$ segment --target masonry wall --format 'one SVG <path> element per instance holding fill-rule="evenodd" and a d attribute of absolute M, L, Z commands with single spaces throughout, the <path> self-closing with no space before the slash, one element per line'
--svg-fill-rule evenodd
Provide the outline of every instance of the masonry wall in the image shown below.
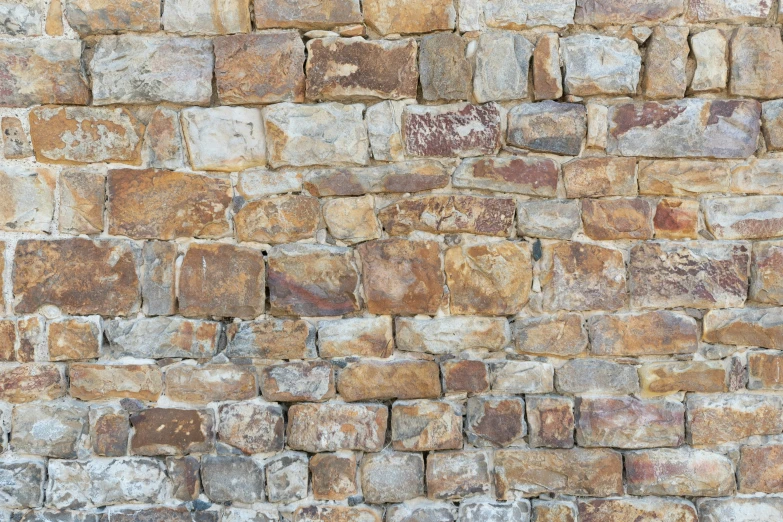
<path fill-rule="evenodd" d="M 780 522 L 783 518 L 783 129 L 783 7 L 766 0 L 363 0 L 0 0 L 0 451 L 0 522 Z"/>

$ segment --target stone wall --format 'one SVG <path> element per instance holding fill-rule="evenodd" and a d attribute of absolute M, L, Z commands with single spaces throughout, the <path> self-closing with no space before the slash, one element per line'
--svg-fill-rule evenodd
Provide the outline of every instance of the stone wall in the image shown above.
<path fill-rule="evenodd" d="M 767 0 L 362 0 L 53 0 L 0 0 L 0 522 L 781 522 L 783 518 L 783 110 L 783 4 Z"/>

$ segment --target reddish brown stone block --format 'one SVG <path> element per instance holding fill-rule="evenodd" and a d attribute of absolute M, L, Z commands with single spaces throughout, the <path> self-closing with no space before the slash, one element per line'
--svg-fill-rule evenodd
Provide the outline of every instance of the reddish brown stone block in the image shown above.
<path fill-rule="evenodd" d="M 574 408 L 574 401 L 571 397 L 548 396 L 528 396 L 526 401 L 527 413 L 527 420 L 529 427 L 529 443 L 531 447 L 571 448 L 574 444 L 574 429 L 575 425 Z"/>
<path fill-rule="evenodd" d="M 235 217 L 237 236 L 240 241 L 251 241 L 274 244 L 294 242 L 305 239 L 313 239 L 320 222 L 320 208 L 319 201 L 315 198 L 298 195 L 284 195 L 250 202 L 241 208 Z"/>
<path fill-rule="evenodd" d="M 441 392 L 441 388 L 438 365 L 432 361 L 409 360 L 397 360 L 381 361 L 367 360 L 350 364 L 339 373 L 337 390 L 344 401 L 374 400 L 379 399 L 393 399 L 437 398 Z"/>
<path fill-rule="evenodd" d="M 681 449 L 659 449 L 630 452 L 625 455 L 625 464 L 628 493 L 635 495 L 711 496 L 726 496 L 736 493 L 734 467 L 731 461 L 723 455 L 707 451 L 683 448 Z"/>
<path fill-rule="evenodd" d="M 52 400 L 64 396 L 66 392 L 66 381 L 61 368 L 54 364 L 24 364 L 6 366 L 0 369 L 0 400 L 16 403 L 24 403 L 39 400 Z"/>
<path fill-rule="evenodd" d="M 343 500 L 357 493 L 358 489 L 356 479 L 357 467 L 356 454 L 348 452 L 324 453 L 312 455 L 309 464 L 314 498 L 318 500 Z"/>
<path fill-rule="evenodd" d="M 747 358 L 748 383 L 747 385 L 748 389 L 783 389 L 783 353 L 774 351 L 756 351 L 748 353 Z"/>
<path fill-rule="evenodd" d="M 206 411 L 164 408 L 150 408 L 131 415 L 130 420 L 135 432 L 131 439 L 131 450 L 133 454 L 142 455 L 172 455 L 207 452 L 211 451 L 214 445 L 214 421 L 211 414 Z"/>
<path fill-rule="evenodd" d="M 398 401 L 393 404 L 391 424 L 393 449 L 400 451 L 430 451 L 462 448 L 462 416 L 457 414 L 453 405 L 446 402 L 425 400 L 415 401 Z"/>
<path fill-rule="evenodd" d="M 441 371 L 443 375 L 443 384 L 445 393 L 465 393 L 472 394 L 481 393 L 489 390 L 489 373 L 485 363 L 478 360 L 455 360 L 451 361 L 446 361 L 441 364 Z"/>
<path fill-rule="evenodd" d="M 517 397 L 477 396 L 469 399 L 467 403 L 467 409 L 466 430 L 469 442 L 475 446 L 505 447 L 520 442 L 527 433 L 527 426 L 524 419 L 525 415 L 525 403 L 523 399 Z"/>
<path fill-rule="evenodd" d="M 740 448 L 740 459 L 738 470 L 739 493 L 779 493 L 783 491 L 783 445 L 777 444 L 763 446 L 753 446 L 747 445 Z"/>
<path fill-rule="evenodd" d="M 694 353 L 698 350 L 699 330 L 696 320 L 684 314 L 666 311 L 655 311 L 637 314 L 595 315 L 588 320 L 592 353 L 601 356 L 632 356 Z"/>
<path fill-rule="evenodd" d="M 669 198 L 665 198 L 660 200 L 656 208 L 654 220 L 655 236 L 656 239 L 697 239 L 698 235 L 699 210 L 700 206 L 698 201 Z"/>
<path fill-rule="evenodd" d="M 738 442 L 750 436 L 780 434 L 783 430 L 783 403 L 778 396 L 745 394 L 690 394 L 687 401 L 688 442 L 693 446 L 722 444 L 728 442 Z"/>
<path fill-rule="evenodd" d="M 111 457 L 120 457 L 127 454 L 130 428 L 128 413 L 121 411 L 115 413 L 106 412 L 100 415 L 92 422 L 91 429 L 92 448 L 95 453 L 100 456 Z"/>
<path fill-rule="evenodd" d="M 550 159 L 541 157 L 532 157 L 513 156 L 509 157 L 487 157 L 464 160 L 453 174 L 453 186 L 458 187 L 471 188 L 516 193 L 534 196 L 551 197 L 556 196 L 559 173 L 559 168 L 556 162 Z"/>
<path fill-rule="evenodd" d="M 592 239 L 601 240 L 634 239 L 651 239 L 653 235 L 653 227 L 652 223 L 653 209 L 651 202 L 641 199 L 584 199 L 582 203 L 582 215 L 585 234 Z"/>
<path fill-rule="evenodd" d="M 501 133 L 501 116 L 499 106 L 493 102 L 483 105 L 470 105 L 463 102 L 449 105 L 433 106 L 412 105 L 405 108 L 403 116 L 403 136 L 406 153 L 412 156 L 451 157 L 464 157 L 484 155 L 494 155 L 500 147 Z"/>

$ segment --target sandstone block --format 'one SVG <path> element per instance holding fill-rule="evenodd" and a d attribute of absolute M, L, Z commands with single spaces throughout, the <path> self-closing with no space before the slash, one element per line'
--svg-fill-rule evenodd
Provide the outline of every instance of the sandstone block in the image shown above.
<path fill-rule="evenodd" d="M 580 521 L 589 522 L 622 522 L 628 520 L 632 520 L 640 522 L 669 519 L 684 522 L 697 522 L 696 508 L 691 502 L 681 499 L 665 499 L 653 497 L 633 498 L 629 498 L 606 500 L 580 500 L 578 506 Z"/>
<path fill-rule="evenodd" d="M 486 23 L 489 27 L 516 30 L 524 28 L 542 26 L 553 26 L 561 28 L 574 23 L 574 2 L 567 0 L 555 0 L 551 2 L 543 3 L 530 0 L 524 0 L 520 2 L 510 2 L 502 0 L 488 0 L 484 7 L 484 15 L 486 19 Z"/>
<path fill-rule="evenodd" d="M 172 455 L 207 452 L 211 451 L 214 445 L 214 421 L 211 413 L 207 411 L 164 408 L 150 408 L 131 415 L 130 420 L 134 430 L 131 440 L 131 450 L 133 454 L 144 455 Z"/>
<path fill-rule="evenodd" d="M 781 466 L 783 466 L 783 446 L 776 444 L 762 446 L 742 446 L 740 450 L 740 460 L 737 474 L 740 493 L 777 493 L 783 490 L 783 483 L 781 479 Z"/>
<path fill-rule="evenodd" d="M 372 452 L 380 451 L 383 447 L 388 417 L 388 407 L 377 404 L 349 404 L 329 402 L 323 404 L 307 403 L 291 405 L 288 412 L 287 441 L 290 448 L 313 453 L 342 450 L 358 450 Z"/>
<path fill-rule="evenodd" d="M 500 499 L 510 499 L 516 494 L 527 497 L 534 496 L 546 491 L 561 493 L 567 495 L 594 496 L 601 497 L 619 495 L 623 494 L 622 471 L 622 458 L 620 453 L 606 449 L 589 449 L 575 448 L 567 450 L 540 449 L 500 450 L 495 453 L 495 483 L 497 495 Z"/>
<path fill-rule="evenodd" d="M 88 432 L 87 408 L 77 403 L 63 403 L 59 404 L 26 404 L 14 406 L 12 420 L 13 429 L 10 439 L 11 449 L 21 453 L 57 458 L 75 458 L 80 440 Z"/>
<path fill-rule="evenodd" d="M 704 308 L 721 308 L 742 305 L 746 299 L 750 253 L 747 245 L 739 242 L 712 243 L 692 242 L 667 243 L 661 242 L 648 242 L 631 248 L 629 268 L 629 282 L 632 306 L 642 308 L 658 307 L 663 308 L 685 307 Z"/>
<path fill-rule="evenodd" d="M 625 199 L 583 199 L 582 204 L 582 216 L 585 234 L 589 237 L 596 240 L 637 239 L 652 239 L 653 233 L 653 212 L 652 202 L 638 198 L 627 198 Z"/>
<path fill-rule="evenodd" d="M 3 147 L 3 156 L 7 159 L 20 159 L 33 156 L 33 150 L 28 137 L 27 133 L 23 127 L 20 119 L 15 117 L 3 117 L 0 121 L 0 130 L 2 135 Z"/>
<path fill-rule="evenodd" d="M 0 3 L 0 18 L 4 20 L 0 27 L 0 34 L 11 36 L 39 36 L 42 34 L 43 16 L 43 5 L 34 0 L 18 0 Z"/>
<path fill-rule="evenodd" d="M 565 69 L 564 84 L 565 92 L 577 96 L 631 94 L 636 93 L 641 67 L 641 56 L 636 43 L 630 40 L 587 33 L 561 38 L 561 55 Z"/>
<path fill-rule="evenodd" d="M 609 111 L 609 136 L 606 153 L 617 155 L 671 158 L 687 157 L 742 158 L 750 156 L 755 151 L 760 124 L 760 104 L 752 100 L 711 100 L 696 98 L 690 98 L 669 102 L 655 102 L 631 103 L 612 106 Z"/>
<path fill-rule="evenodd" d="M 185 166 L 185 148 L 180 121 L 180 112 L 164 107 L 158 107 L 154 111 L 146 128 L 143 144 L 142 156 L 145 164 L 152 168 L 169 169 L 177 169 Z"/>
<path fill-rule="evenodd" d="M 452 0 L 435 0 L 424 8 L 413 0 L 367 0 L 362 6 L 366 24 L 382 35 L 397 33 L 406 34 L 455 29 L 456 13 Z"/>
<path fill-rule="evenodd" d="M 685 27 L 669 26 L 662 25 L 654 27 L 647 48 L 644 77 L 641 85 L 645 94 L 648 98 L 680 98 L 684 97 L 688 82 L 686 67 L 690 50 L 688 43 L 689 28 Z"/>
<path fill-rule="evenodd" d="M 511 330 L 505 318 L 472 317 L 461 317 L 454 316 L 429 319 L 419 319 L 399 317 L 395 320 L 397 349 L 407 351 L 430 353 L 438 355 L 449 354 L 457 355 L 465 351 L 474 350 L 500 351 L 511 342 Z"/>
<path fill-rule="evenodd" d="M 439 308 L 443 294 L 444 276 L 442 272 L 438 243 L 430 241 L 410 241 L 403 239 L 387 239 L 367 242 L 360 245 L 358 250 L 363 268 L 362 279 L 368 311 L 374 314 L 423 314 L 434 315 Z"/>
<path fill-rule="evenodd" d="M 303 67 L 305 60 L 305 48 L 299 35 L 294 32 L 278 32 L 276 33 L 246 34 L 217 37 L 214 41 L 215 59 L 215 74 L 218 98 L 222 104 L 232 105 L 251 104 L 262 104 L 282 102 L 304 102 L 305 78 Z"/>
<path fill-rule="evenodd" d="M 444 187 L 448 184 L 449 176 L 448 171 L 439 162 L 432 160 L 418 160 L 406 162 L 362 168 L 316 169 L 307 172 L 304 182 L 304 188 L 314 196 L 357 196 L 368 193 L 401 192 L 417 192 Z"/>
<path fill-rule="evenodd" d="M 707 451 L 685 448 L 683 449 L 660 449 L 632 452 L 625 454 L 625 464 L 628 492 L 635 495 L 723 496 L 733 494 L 736 489 L 733 463 L 725 456 Z"/>
<path fill-rule="evenodd" d="M 407 39 L 394 41 L 384 40 L 369 41 L 360 37 L 348 38 L 329 37 L 310 40 L 307 44 L 308 57 L 306 70 L 307 78 L 307 98 L 316 100 L 351 101 L 365 99 L 394 99 L 415 98 L 418 84 L 418 72 L 416 66 L 417 45 L 415 40 Z"/>
<path fill-rule="evenodd" d="M 473 496 L 487 495 L 490 491 L 490 463 L 486 451 L 449 451 L 429 453 L 427 459 L 426 479 L 427 485 L 427 494 L 430 499 L 451 500 L 457 500 Z"/>
<path fill-rule="evenodd" d="M 552 239 L 571 239 L 576 232 L 581 226 L 581 203 L 577 200 L 532 200 L 520 201 L 517 205 L 517 228 L 519 235 Z"/>
<path fill-rule="evenodd" d="M 594 0 L 578 0 L 574 17 L 576 24 L 585 24 L 598 26 L 656 22 L 663 22 L 683 14 L 684 6 L 682 0 L 633 0 L 629 2 Z"/>
<path fill-rule="evenodd" d="M 424 495 L 424 460 L 421 454 L 383 451 L 385 452 L 369 454 L 363 458 L 360 469 L 362 489 L 365 501 L 371 504 L 380 504 L 401 502 Z"/>
<path fill-rule="evenodd" d="M 173 358 L 205 358 L 216 354 L 220 325 L 214 322 L 189 320 L 176 317 L 159 317 L 157 318 L 142 318 L 127 320 L 112 320 L 104 323 L 104 332 L 109 342 L 108 353 L 117 358 L 125 356 L 156 359 Z"/>
<path fill-rule="evenodd" d="M 242 241 L 252 241 L 273 244 L 285 243 L 314 238 L 320 221 L 320 210 L 319 201 L 315 198 L 299 195 L 283 195 L 265 198 L 247 203 L 236 213 L 235 220 L 238 239 Z"/>
<path fill-rule="evenodd" d="M 703 522 L 716 522 L 733 519 L 737 522 L 772 522 L 783 515 L 783 503 L 776 497 L 751 498 L 706 499 L 699 503 L 699 512 Z"/>
<path fill-rule="evenodd" d="M 698 235 L 700 205 L 698 201 L 693 200 L 671 199 L 663 199 L 658 202 L 653 221 L 655 229 L 655 238 L 660 239 L 697 239 Z"/>
<path fill-rule="evenodd" d="M 322 208 L 324 219 L 332 237 L 348 244 L 353 244 L 379 238 L 382 232 L 380 224 L 375 214 L 375 201 L 373 196 L 367 195 L 362 197 L 352 198 L 336 198 L 325 201 Z"/>
<path fill-rule="evenodd" d="M 121 108 L 45 106 L 33 109 L 30 113 L 30 133 L 37 160 L 46 163 L 79 163 L 112 162 L 139 164 L 144 126 L 127 109 Z M 94 129 L 101 129 L 100 134 Z"/>
<path fill-rule="evenodd" d="M 264 309 L 264 291 L 265 271 L 263 255 L 260 251 L 226 244 L 191 244 L 186 253 L 180 269 L 179 290 L 179 309 L 183 316 L 190 317 L 207 316 L 253 318 L 261 314 Z"/>
<path fill-rule="evenodd" d="M 581 394 L 632 394 L 639 392 L 639 382 L 636 369 L 632 366 L 617 363 L 612 361 L 597 359 L 571 359 L 556 370 L 555 381 L 557 390 L 562 393 Z"/>
<path fill-rule="evenodd" d="M 0 501 L 5 507 L 18 509 L 42 507 L 44 499 L 46 465 L 44 459 L 26 459 L 16 461 L 8 460 L 0 464 Z"/>
<path fill-rule="evenodd" d="M 262 0 L 254 3 L 255 24 L 257 29 L 263 29 L 279 27 L 284 28 L 315 29 L 325 29 L 335 26 L 347 24 L 362 23 L 363 19 L 359 0 L 332 0 L 315 4 L 304 0 Z"/>
<path fill-rule="evenodd" d="M 509 144 L 526 149 L 557 154 L 575 156 L 579 154 L 586 131 L 586 109 L 582 105 L 570 103 L 563 103 L 551 101 L 545 101 L 537 103 L 523 103 L 512 108 L 508 115 L 508 140 Z"/>
<path fill-rule="evenodd" d="M 343 500 L 358 492 L 356 476 L 357 472 L 356 454 L 349 452 L 340 452 L 332 454 L 320 453 L 311 456 L 309 464 L 313 495 L 316 500 Z"/>
<path fill-rule="evenodd" d="M 74 363 L 69 368 L 70 393 L 72 397 L 87 401 L 117 398 L 130 398 L 153 402 L 158 400 L 163 388 L 163 377 L 159 368 L 155 365 L 134 364 L 128 365 L 117 365 Z"/>
<path fill-rule="evenodd" d="M 496 198 L 465 195 L 432 195 L 428 196 L 417 196 L 399 200 L 379 211 L 378 217 L 386 231 L 391 235 L 405 235 L 415 230 L 436 233 L 469 233 L 504 237 L 509 235 L 513 222 L 515 204 L 512 198 Z"/>
<path fill-rule="evenodd" d="M 324 361 L 307 361 L 303 362 L 293 361 L 266 366 L 261 375 L 261 391 L 265 400 L 280 402 L 309 401 L 320 401 L 335 397 L 334 379 L 331 364 Z"/>
<path fill-rule="evenodd" d="M 753 196 L 705 199 L 705 218 L 706 224 L 711 233 L 718 239 L 763 239 L 783 236 L 783 218 L 779 217 L 783 209 L 783 196 L 766 196 Z"/>
<path fill-rule="evenodd" d="M 235 171 L 257 166 L 263 166 L 266 162 L 266 153 L 260 109 L 240 107 L 213 107 L 211 108 L 189 108 L 181 111 L 181 122 L 192 168 L 199 170 Z"/>
<path fill-rule="evenodd" d="M 225 354 L 229 357 L 252 357 L 264 359 L 302 359 L 315 358 L 316 354 L 315 338 L 316 334 L 315 327 L 306 321 L 291 319 L 279 319 L 269 318 L 256 321 L 233 323 L 227 328 L 228 343 Z"/>
<path fill-rule="evenodd" d="M 783 379 L 780 378 L 781 364 L 783 361 L 780 352 L 772 351 L 755 351 L 748 353 L 747 358 L 748 381 L 747 385 L 748 389 L 779 389 L 783 388 Z"/>
<path fill-rule="evenodd" d="M 219 420 L 218 436 L 219 440 L 236 448 L 247 454 L 282 451 L 284 444 L 284 421 L 282 408 L 277 405 L 254 402 L 234 402 L 221 405 L 218 410 Z"/>
<path fill-rule="evenodd" d="M 597 157 L 576 159 L 563 165 L 563 177 L 567 198 L 603 197 L 608 196 L 635 196 L 637 188 L 636 177 L 636 161 L 632 158 Z"/>
<path fill-rule="evenodd" d="M 699 329 L 696 320 L 686 315 L 665 311 L 655 311 L 637 314 L 597 315 L 591 317 L 588 322 L 590 331 L 591 351 L 594 355 L 629 356 L 695 353 L 698 349 Z"/>
<path fill-rule="evenodd" d="M 236 188 L 238 194 L 247 200 L 259 199 L 258 197 L 302 191 L 302 185 L 303 175 L 301 171 L 297 169 L 271 170 L 263 168 L 252 168 L 239 172 Z"/>
<path fill-rule="evenodd" d="M 770 150 L 783 150 L 783 100 L 766 101 L 762 105 L 762 125 L 767 147 Z"/>
<path fill-rule="evenodd" d="M 200 367 L 187 364 L 180 364 L 167 367 L 165 372 L 166 394 L 172 401 L 204 403 L 231 400 L 241 400 L 250 399 L 258 395 L 258 388 L 255 375 L 251 370 L 236 365 L 213 365 Z"/>
<path fill-rule="evenodd" d="M 48 322 L 48 331 L 47 338 L 49 350 L 49 357 L 51 361 L 60 361 L 90 359 L 98 358 L 101 343 L 99 326 L 96 321 L 90 319 L 76 318 L 67 318 Z"/>
<path fill-rule="evenodd" d="M 770 158 L 760 159 L 754 158 L 746 162 L 736 165 L 732 168 L 731 191 L 735 193 L 750 194 L 770 194 L 774 195 L 783 193 L 783 185 L 780 180 L 783 171 L 779 161 Z"/>
<path fill-rule="evenodd" d="M 731 70 L 729 88 L 731 95 L 755 97 L 765 99 L 778 98 L 783 96 L 783 86 L 774 80 L 780 69 L 783 56 L 783 43 L 780 32 L 776 28 L 768 27 L 739 27 L 731 42 Z"/>
<path fill-rule="evenodd" d="M 113 457 L 120 457 L 126 455 L 128 451 L 128 443 L 130 436 L 130 426 L 128 413 L 122 410 L 104 409 L 93 408 L 90 413 L 90 430 L 93 450 L 98 456 Z"/>
<path fill-rule="evenodd" d="M 169 102 L 183 104 L 208 105 L 212 94 L 212 71 L 214 63 L 211 42 L 206 39 L 127 35 L 101 37 L 95 48 L 95 52 L 89 64 L 92 83 L 93 105 L 106 105 L 120 103 L 147 104 L 161 102 Z M 171 4 L 164 12 L 164 19 L 174 8 Z"/>
<path fill-rule="evenodd" d="M 432 522 L 452 522 L 455 518 L 455 509 L 452 503 L 445 502 L 417 500 L 388 507 L 386 514 L 386 518 L 387 522 L 413 522 L 417 521 Z"/>
<path fill-rule="evenodd" d="M 402 114 L 405 106 L 416 102 L 412 100 L 406 100 L 398 101 L 386 100 L 368 107 L 365 112 L 365 119 L 373 158 L 379 161 L 404 161 L 403 143 L 401 131 L 402 125 Z"/>
<path fill-rule="evenodd" d="M 654 396 L 670 394 L 681 391 L 710 393 L 727 391 L 727 369 L 723 361 L 684 361 L 676 362 L 647 363 L 639 368 L 639 375 L 643 396 Z"/>
<path fill-rule="evenodd" d="M 475 105 L 464 103 L 455 103 L 446 105 L 435 106 L 413 105 L 406 106 L 403 113 L 403 137 L 406 155 L 414 156 L 447 157 L 467 157 L 485 155 L 493 155 L 498 151 L 501 144 L 502 125 L 501 121 L 502 113 L 501 107 L 494 103 Z"/>
<path fill-rule="evenodd" d="M 570 448 L 574 446 L 574 430 L 575 426 L 574 407 L 574 398 L 546 395 L 544 396 L 530 396 L 526 398 L 527 405 L 528 438 L 530 447 Z"/>
<path fill-rule="evenodd" d="M 267 107 L 264 112 L 264 122 L 269 152 L 269 162 L 272 167 L 288 166 L 341 165 L 366 165 L 369 159 L 367 131 L 362 118 L 363 104 L 344 105 L 332 102 L 313 105 L 302 105 L 283 103 Z"/>
<path fill-rule="evenodd" d="M 707 445 L 738 441 L 750 436 L 778 434 L 783 430 L 783 405 L 778 397 L 772 396 L 743 394 L 697 395 L 690 394 L 687 400 L 687 414 L 689 441 L 692 445 Z"/>
<path fill-rule="evenodd" d="M 443 385 L 445 393 L 464 393 L 473 394 L 489 391 L 489 374 L 487 366 L 483 361 L 477 360 L 454 360 L 441 363 L 441 370 L 443 377 Z"/>
<path fill-rule="evenodd" d="M 553 391 L 553 379 L 554 369 L 552 365 L 548 363 L 535 361 L 521 361 L 508 360 L 490 363 L 492 392 L 511 394 L 548 393 Z"/>
<path fill-rule="evenodd" d="M 82 37 L 100 34 L 108 34 L 120 32 L 157 32 L 160 28 L 161 5 L 154 0 L 128 1 L 113 2 L 108 4 L 99 0 L 65 0 L 65 15 L 70 26 Z"/>
<path fill-rule="evenodd" d="M 727 164 L 711 161 L 687 160 L 643 160 L 639 162 L 638 173 L 639 190 L 641 194 L 646 194 L 672 196 L 691 196 L 711 192 L 728 192 L 730 180 L 730 171 Z"/>
<path fill-rule="evenodd" d="M 518 397 L 476 396 L 470 398 L 467 403 L 466 431 L 469 443 L 475 446 L 503 447 L 520 444 L 527 433 L 527 426 L 525 422 L 525 403 L 523 399 Z"/>
<path fill-rule="evenodd" d="M 23 364 L 21 365 L 4 365 L 0 370 L 0 399 L 12 403 L 25 403 L 38 400 L 52 400 L 64 396 L 66 392 L 66 379 L 60 366 L 53 364 Z"/>
<path fill-rule="evenodd" d="M 323 358 L 358 356 L 385 358 L 391 356 L 394 344 L 391 317 L 384 316 L 369 318 L 356 318 L 322 321 L 318 325 L 318 345 L 319 355 Z"/>
<path fill-rule="evenodd" d="M 0 211 L 0 230 L 15 232 L 50 232 L 54 209 L 55 174 L 47 168 L 34 168 L 9 165 L 0 170 L 0 188 L 6 195 Z"/>
<path fill-rule="evenodd" d="M 533 74 L 534 100 L 555 100 L 563 96 L 562 75 L 560 64 L 560 41 L 557 33 L 544 33 L 537 41 L 533 54 Z"/>
<path fill-rule="evenodd" d="M 419 64 L 423 97 L 427 101 L 442 100 L 467 100 L 470 96 L 471 91 L 472 67 L 466 56 L 467 41 L 457 33 L 444 32 L 424 36 L 421 41 L 421 48 L 419 54 Z M 480 68 L 479 50 L 477 50 L 476 63 L 476 69 Z M 489 101 L 480 99 L 477 95 L 478 102 Z"/>
<path fill-rule="evenodd" d="M 89 169 L 69 169 L 62 172 L 60 176 L 60 194 L 59 225 L 60 231 L 70 234 L 100 234 L 104 228 L 104 216 L 105 186 L 106 177 L 103 173 Z"/>
<path fill-rule="evenodd" d="M 162 23 L 166 31 L 188 35 L 193 34 L 223 34 L 249 32 L 251 27 L 249 0 L 222 0 L 218 3 L 207 4 L 192 0 L 170 0 L 163 14 Z"/>
<path fill-rule="evenodd" d="M 176 243 L 172 243 L 157 241 L 146 241 L 142 250 L 144 269 L 141 280 L 141 287 L 143 303 L 147 315 L 170 315 L 176 311 L 175 264 L 177 259 L 178 251 Z"/>
<path fill-rule="evenodd" d="M 381 516 L 374 510 L 368 507 L 362 506 L 353 507 L 336 505 L 311 505 L 297 508 L 293 517 L 293 522 L 381 522 Z"/>
<path fill-rule="evenodd" d="M 481 102 L 510 100 L 526 98 L 528 94 L 528 76 L 530 60 L 533 55 L 534 46 L 520 34 L 505 32 L 484 32 L 479 36 L 475 57 L 475 69 L 473 73 L 473 92 L 477 101 Z"/>
<path fill-rule="evenodd" d="M 240 456 L 222 456 L 204 455 L 201 461 L 201 475 L 204 492 L 209 499 L 214 502 L 234 502 L 250 504 L 264 500 L 264 474 L 261 466 L 250 457 Z"/>
<path fill-rule="evenodd" d="M 691 47 L 696 63 L 696 67 L 690 88 L 697 92 L 720 91 L 726 88 L 728 80 L 728 41 L 721 31 L 714 29 L 710 29 L 691 36 Z"/>
<path fill-rule="evenodd" d="M 530 506 L 528 502 L 523 500 L 520 500 L 509 503 L 492 501 L 472 501 L 460 503 L 459 520 L 467 522 L 476 522 L 486 520 L 502 520 L 510 522 L 525 522 L 529 520 L 530 514 Z"/>
<path fill-rule="evenodd" d="M 703 1 L 689 0 L 689 17 L 700 22 L 718 22 L 741 23 L 745 22 L 756 23 L 764 22 L 768 17 L 771 6 L 762 0 L 747 0 L 740 2 L 734 2 L 723 0 L 713 0 Z"/>
<path fill-rule="evenodd" d="M 453 175 L 452 183 L 456 187 L 479 189 L 523 194 L 532 196 L 555 197 L 557 191 L 559 172 L 558 164 L 549 158 L 535 157 L 512 156 L 510 157 L 489 157 L 463 160 Z"/>
<path fill-rule="evenodd" d="M 0 95 L 0 106 L 23 107 L 41 104 L 64 104 L 85 105 L 89 102 L 90 92 L 81 64 L 82 44 L 77 40 L 5 40 L 0 43 L 0 72 L 4 79 L 4 87 Z M 6 20 L 0 10 L 0 18 Z"/>
<path fill-rule="evenodd" d="M 462 416 L 455 411 L 455 406 L 445 402 L 422 400 L 414 401 L 397 401 L 392 405 L 391 436 L 393 448 L 399 451 L 430 451 L 462 448 Z"/>
<path fill-rule="evenodd" d="M 552 355 L 562 357 L 577 356 L 586 352 L 588 341 L 587 333 L 582 323 L 582 318 L 577 314 L 561 314 L 553 316 L 546 316 L 523 319 L 518 319 L 514 323 L 515 350 L 520 353 L 535 355 Z"/>
<path fill-rule="evenodd" d="M 343 400 L 351 402 L 364 400 L 393 399 L 437 398 L 440 394 L 441 388 L 438 365 L 432 361 L 414 360 L 394 360 L 384 361 L 364 360 L 350 364 L 340 372 L 338 378 L 337 389 Z"/>
<path fill-rule="evenodd" d="M 566 242 L 558 242 L 544 246 L 542 263 L 545 268 L 542 280 L 545 308 L 549 310 L 614 310 L 622 307 L 626 301 L 625 265 L 620 251 L 586 243 Z"/>
<path fill-rule="evenodd" d="M 134 254 L 129 243 L 119 240 L 107 240 L 93 241 L 85 239 L 75 238 L 52 241 L 34 240 L 20 240 L 16 247 L 13 280 L 16 313 L 30 313 L 45 305 L 58 306 L 62 312 L 69 314 L 103 314 L 108 316 L 127 315 L 138 310 L 139 287 L 135 264 Z"/>
<path fill-rule="evenodd" d="M 270 502 L 290 503 L 307 498 L 308 482 L 308 458 L 306 454 L 294 452 L 286 452 L 267 462 L 266 467 L 266 479 L 267 497 Z"/>
<path fill-rule="evenodd" d="M 765 308 L 751 309 L 739 308 L 737 309 L 715 310 L 707 313 L 704 318 L 704 329 L 703 338 L 706 342 L 747 346 L 758 346 L 764 348 L 779 349 L 783 348 L 783 308 Z"/>

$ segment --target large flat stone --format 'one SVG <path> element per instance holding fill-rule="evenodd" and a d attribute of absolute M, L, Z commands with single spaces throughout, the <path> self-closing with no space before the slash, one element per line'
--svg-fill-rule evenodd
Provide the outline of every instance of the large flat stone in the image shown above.
<path fill-rule="evenodd" d="M 684 8 L 683 0 L 633 0 L 629 1 L 607 0 L 577 0 L 574 21 L 578 24 L 584 24 L 597 26 L 664 22 L 683 14 Z"/>
<path fill-rule="evenodd" d="M 166 358 L 207 358 L 216 354 L 218 341 L 221 331 L 220 325 L 216 322 L 185 319 L 178 317 L 150 317 L 143 318 L 111 320 L 103 323 L 103 332 L 109 343 L 104 348 L 105 353 L 116 358 L 127 357 L 161 359 Z"/>
<path fill-rule="evenodd" d="M 266 164 L 266 154 L 261 110 L 243 107 L 213 107 L 211 108 L 187 108 L 180 113 L 182 128 L 189 153 L 191 166 L 196 170 L 237 171 Z"/>
<path fill-rule="evenodd" d="M 282 28 L 315 29 L 326 29 L 336 26 L 359 23 L 363 21 L 359 0 L 331 0 L 315 3 L 305 0 L 262 0 L 254 3 L 255 24 L 257 29 Z"/>
<path fill-rule="evenodd" d="M 508 192 L 541 197 L 554 197 L 557 191 L 559 172 L 557 163 L 548 158 L 529 156 L 512 156 L 508 157 L 488 157 L 463 160 L 453 175 L 452 183 L 456 187 L 489 190 L 500 192 Z"/>
<path fill-rule="evenodd" d="M 445 166 L 434 160 L 416 160 L 390 164 L 365 167 L 353 167 L 329 169 L 314 169 L 307 171 L 303 182 L 304 188 L 314 196 L 357 196 L 368 193 L 395 193 L 418 192 L 445 187 L 449 180 L 449 172 Z"/>
<path fill-rule="evenodd" d="M 401 199 L 380 210 L 377 217 L 389 235 L 406 235 L 415 230 L 436 233 L 468 233 L 493 236 L 508 237 L 511 231 L 515 210 L 514 200 L 510 198 L 497 198 L 466 195 L 426 195 Z"/>
<path fill-rule="evenodd" d="M 501 107 L 494 103 L 475 105 L 463 103 L 435 106 L 413 105 L 406 106 L 403 113 L 403 137 L 406 154 L 413 156 L 436 157 L 467 157 L 485 155 L 494 155 L 500 148 L 502 127 L 501 122 L 502 112 Z"/>
<path fill-rule="evenodd" d="M 202 2 L 198 0 L 170 0 L 166 3 L 161 22 L 165 31 L 188 35 L 199 34 L 218 34 L 245 33 L 251 31 L 250 0 L 221 0 L 217 2 Z"/>
<path fill-rule="evenodd" d="M 703 338 L 706 342 L 715 343 L 748 346 L 755 346 L 773 349 L 783 349 L 783 308 L 735 308 L 737 309 L 714 310 L 707 313 L 704 318 L 704 331 Z"/>
<path fill-rule="evenodd" d="M 716 198 L 704 200 L 706 224 L 711 233 L 718 239 L 765 239 L 783 236 L 783 196 L 761 195 L 740 197 Z"/>
<path fill-rule="evenodd" d="M 565 69 L 564 86 L 565 92 L 577 96 L 631 94 L 635 93 L 638 85 L 642 59 L 636 43 L 631 40 L 586 33 L 562 38 L 560 42 L 561 54 Z"/>
<path fill-rule="evenodd" d="M 380 451 L 383 447 L 388 418 L 388 410 L 386 406 L 375 404 L 350 404 L 329 402 L 322 404 L 298 404 L 291 406 L 288 412 L 287 443 L 291 448 L 313 453 L 342 450 L 358 450 L 372 452 Z"/>
<path fill-rule="evenodd" d="M 101 0 L 65 0 L 65 16 L 70 26 L 82 37 L 100 34 L 108 34 L 120 32 L 157 32 L 160 28 L 161 4 L 155 0 L 125 0 L 108 3 Z"/>

